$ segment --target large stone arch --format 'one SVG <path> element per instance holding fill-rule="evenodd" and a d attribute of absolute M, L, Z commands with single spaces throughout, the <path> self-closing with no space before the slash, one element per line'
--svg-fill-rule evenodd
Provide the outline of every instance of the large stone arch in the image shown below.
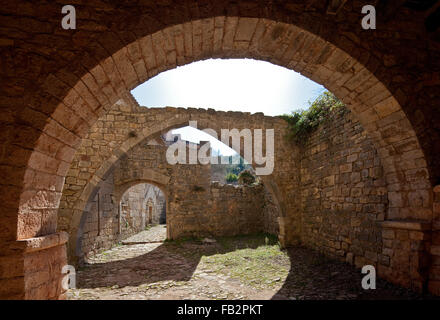
<path fill-rule="evenodd" d="M 15 96 L 6 103 L 23 107 L 19 114 L 21 133 L 14 136 L 11 126 L 5 129 L 5 136 L 8 143 L 2 157 L 6 166 L 18 168 L 5 175 L 11 183 L 3 187 L 6 208 L 4 234 L 7 251 L 14 246 L 14 241 L 49 235 L 55 231 L 57 209 L 66 171 L 78 145 L 92 123 L 117 101 L 118 96 L 161 71 L 192 61 L 208 57 L 254 57 L 289 67 L 326 86 L 343 100 L 360 118 L 364 126 L 375 139 L 389 180 L 391 208 L 388 218 L 421 218 L 429 220 L 432 214 L 432 192 L 427 164 L 413 127 L 416 126 L 420 137 L 429 137 L 429 130 L 422 129 L 428 122 L 429 111 L 412 111 L 408 102 L 414 102 L 420 95 L 411 96 L 416 79 L 403 68 L 392 75 L 388 66 L 379 60 L 384 57 L 401 60 L 414 52 L 410 42 L 401 53 L 387 57 L 389 51 L 373 44 L 378 34 L 365 34 L 359 27 L 358 16 L 348 19 L 346 26 L 338 27 L 338 23 L 316 11 L 309 11 L 305 5 L 288 2 L 281 4 L 234 4 L 227 2 L 200 4 L 196 0 L 183 4 L 170 4 L 183 14 L 172 14 L 170 7 L 146 4 L 146 8 L 153 6 L 152 14 L 144 15 L 142 10 L 125 8 L 116 10 L 123 18 L 109 31 L 95 35 L 92 40 L 87 40 L 87 33 L 78 33 L 74 39 L 75 49 L 85 50 L 80 56 L 72 48 L 72 37 L 58 37 L 55 45 L 45 52 L 54 53 L 52 62 L 46 62 L 43 56 L 35 55 L 36 65 L 48 66 L 44 71 L 34 70 L 27 83 L 36 81 L 24 97 L 19 97 L 21 79 L 13 78 L 17 88 L 10 87 Z M 426 74 L 430 92 L 434 92 L 438 87 L 432 74 Z M 428 55 L 422 55 L 420 63 L 410 67 L 415 70 L 426 62 L 431 65 Z M 417 201 L 417 206 L 411 207 L 418 192 L 422 192 L 427 201 Z M 408 36 L 416 38 L 419 27 L 408 31 Z M 35 29 L 51 29 L 50 24 L 40 23 Z M 351 13 L 360 12 L 360 7 L 352 6 L 346 10 Z M 154 56 L 142 51 L 149 46 L 155 50 Z M 107 30 L 104 23 L 98 23 L 94 30 Z M 359 45 L 359 35 L 365 36 L 366 46 Z M 424 150 L 429 150 L 432 142 L 423 142 Z M 108 22 L 115 17 L 115 12 L 102 20 Z M 93 11 L 93 7 L 83 5 L 84 12 Z M 401 106 L 411 115 L 411 123 Z M 164 23 L 154 17 L 167 17 Z M 176 41 L 168 41 L 170 32 Z M 377 48 L 379 55 L 370 54 Z M 286 33 L 286 27 L 294 31 Z M 345 32 L 344 38 L 338 35 Z M 228 17 L 221 16 L 226 12 Z"/>
<path fill-rule="evenodd" d="M 33 200 L 51 196 L 56 204 L 70 160 L 83 135 L 94 121 L 117 101 L 118 97 L 155 74 L 181 64 L 209 57 L 250 57 L 268 61 L 292 69 L 325 86 L 337 95 L 360 120 L 363 126 L 373 138 L 382 160 L 390 187 L 390 208 L 388 219 L 416 218 L 429 220 L 432 215 L 432 194 L 426 162 L 415 133 L 396 99 L 382 83 L 358 60 L 320 37 L 298 27 L 265 19 L 229 17 L 216 17 L 170 27 L 136 40 L 97 64 L 71 88 L 64 81 L 63 70 L 47 78 L 45 88 L 49 94 L 59 98 L 60 103 L 42 133 L 28 164 L 23 192 L 21 196 L 18 225 L 18 239 L 44 233 L 44 228 L 40 224 L 28 223 L 31 218 L 26 212 L 33 210 Z M 46 149 L 54 146 L 48 142 L 54 136 L 68 144 L 57 150 L 59 159 L 49 156 Z M 423 206 L 413 207 L 410 198 L 420 191 L 425 191 Z M 51 222 L 56 218 L 56 210 L 40 220 Z M 148 48 L 156 52 L 154 66 Z M 213 34 L 198 34 L 200 30 L 212 30 Z M 207 46 L 205 55 L 197 50 L 203 45 Z M 134 142 L 127 142 L 121 150 L 130 146 Z M 185 46 L 185 42 L 193 41 L 192 46 Z M 67 96 L 61 96 L 59 92 L 67 92 Z M 174 38 L 180 36 L 181 44 Z M 57 173 L 50 173 L 54 167 Z M 220 32 L 223 37 L 216 38 Z"/>
<path fill-rule="evenodd" d="M 213 39 L 211 57 L 250 57 L 268 61 L 298 71 L 313 80 L 324 85 L 338 96 L 359 119 L 363 126 L 374 140 L 383 164 L 389 187 L 389 207 L 387 219 L 417 219 L 430 220 L 432 216 L 432 196 L 427 165 L 415 133 L 396 99 L 374 75 L 356 59 L 321 38 L 295 26 L 264 19 L 258 19 L 231 17 L 216 17 L 179 26 L 173 26 L 135 41 L 92 69 L 91 73 L 96 80 L 99 74 L 107 80 L 106 86 L 112 86 L 118 94 L 107 101 L 116 102 L 120 96 L 127 94 L 127 88 L 133 88 L 142 80 L 151 76 L 151 65 L 141 51 L 146 48 L 159 49 L 166 44 L 171 53 L 176 53 L 175 61 L 178 65 L 179 47 L 176 37 L 181 36 L 183 42 L 181 64 L 209 57 L 194 53 L 194 42 L 189 50 L 185 45 L 185 41 L 194 41 L 197 37 L 197 27 L 202 24 L 206 26 L 220 24 L 216 29 L 222 29 L 223 42 L 216 47 L 215 32 L 206 39 Z M 211 128 L 214 124 L 203 119 L 193 119 L 188 115 L 187 119 L 171 118 L 166 122 L 157 124 L 156 128 L 146 128 L 134 138 L 126 141 L 120 145 L 102 165 L 86 186 L 81 197 L 83 201 L 115 161 L 124 153 L 148 136 L 187 124 L 189 120 L 199 120 L 199 128 Z M 157 61 L 162 55 L 156 52 L 156 64 L 162 72 L 175 66 L 164 59 L 160 65 Z M 74 88 L 66 98 L 67 102 L 73 99 L 72 95 L 80 99 L 79 88 Z M 114 78 L 122 80 L 118 74 L 127 75 L 123 82 L 113 83 Z M 278 201 L 283 212 L 286 211 L 283 199 Z M 236 35 L 226 42 L 228 31 Z M 82 212 L 81 205 L 76 206 L 76 212 Z M 82 85 L 90 75 L 82 77 Z M 137 60 L 131 56 L 138 52 Z M 136 67 L 144 71 L 134 72 Z M 56 78 L 52 79 L 57 83 L 61 82 Z M 122 84 L 128 81 L 126 88 Z M 292 43 L 297 46 L 292 48 Z"/>

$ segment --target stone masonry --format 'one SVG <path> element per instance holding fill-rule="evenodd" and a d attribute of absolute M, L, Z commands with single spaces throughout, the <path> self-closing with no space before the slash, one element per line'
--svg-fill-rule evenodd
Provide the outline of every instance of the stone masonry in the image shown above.
<path fill-rule="evenodd" d="M 0 297 L 20 299 L 30 298 L 55 299 L 64 297 L 58 280 L 62 265 L 66 263 L 66 235 L 57 231 L 58 213 L 65 181 L 72 165 L 77 165 L 76 153 L 86 157 L 80 144 L 100 118 L 109 114 L 109 110 L 133 88 L 160 73 L 184 64 L 208 58 L 252 58 L 268 61 L 296 71 L 323 85 L 339 97 L 357 118 L 373 142 L 382 165 L 389 203 L 386 217 L 387 229 L 403 230 L 417 229 L 432 235 L 424 240 L 430 247 L 430 261 L 435 262 L 438 255 L 436 235 L 438 210 L 434 188 L 440 181 L 440 115 L 437 111 L 440 92 L 440 59 L 439 30 L 429 29 L 425 24 L 429 11 L 415 9 L 405 1 L 377 1 L 380 30 L 363 30 L 360 25 L 362 7 L 369 1 L 342 1 L 339 10 L 329 10 L 327 1 L 288 0 L 284 1 L 199 1 L 144 1 L 131 5 L 124 1 L 75 1 L 78 17 L 77 30 L 63 30 L 60 26 L 60 2 L 3 1 L 0 7 L 0 77 L 1 139 L 0 161 L 2 213 L 0 217 Z M 292 182 L 298 178 L 296 170 L 288 175 L 288 183 L 284 184 L 275 177 L 265 186 L 272 189 L 282 213 L 280 219 L 280 236 L 285 244 L 299 239 L 300 203 Z M 100 170 L 99 160 L 105 166 L 115 163 L 120 156 L 140 141 L 131 137 L 127 143 L 116 143 L 108 148 L 106 156 L 90 161 L 97 173 L 79 179 L 89 195 L 109 167 Z M 438 272 L 435 264 L 430 266 L 429 289 L 438 292 Z M 177 122 L 178 111 L 171 109 L 165 111 L 170 122 Z M 409 250 L 403 250 L 402 257 L 396 260 L 410 260 Z M 78 206 L 75 217 L 83 212 L 85 206 Z M 287 169 L 289 160 L 278 164 Z M 417 267 L 415 272 L 423 273 L 424 267 Z M 391 260 L 390 269 L 397 267 Z M 153 118 L 162 116 L 150 113 Z"/>
<path fill-rule="evenodd" d="M 378 268 L 378 275 L 406 287 L 422 290 L 426 282 L 429 253 L 427 243 L 430 237 L 426 229 L 430 225 L 416 222 L 405 223 L 386 221 L 390 210 L 399 205 L 393 193 L 387 195 L 387 185 L 381 160 L 369 136 L 352 114 L 343 110 L 333 113 L 309 139 L 301 156 L 301 198 L 302 226 L 301 239 L 304 244 L 332 256 L 343 260 L 360 268 L 365 265 L 372 265 Z M 420 191 L 412 195 L 412 201 L 429 201 L 429 193 Z"/>

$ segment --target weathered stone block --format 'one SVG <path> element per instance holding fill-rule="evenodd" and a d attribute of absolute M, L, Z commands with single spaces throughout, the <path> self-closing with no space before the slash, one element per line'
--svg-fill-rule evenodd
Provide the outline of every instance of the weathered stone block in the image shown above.
<path fill-rule="evenodd" d="M 383 229 L 385 230 L 382 230 L 382 237 L 385 239 L 393 239 L 395 238 L 395 234 L 394 230 L 387 229 Z"/>

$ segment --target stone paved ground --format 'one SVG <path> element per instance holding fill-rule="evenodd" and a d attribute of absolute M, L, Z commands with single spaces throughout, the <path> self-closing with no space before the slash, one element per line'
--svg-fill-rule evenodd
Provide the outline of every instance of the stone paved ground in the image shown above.
<path fill-rule="evenodd" d="M 198 240 L 167 241 L 163 243 L 139 244 L 118 246 L 92 257 L 91 262 L 77 272 L 77 289 L 68 290 L 68 298 L 73 300 L 100 299 L 292 299 L 414 299 L 431 298 L 399 288 L 380 280 L 377 284 L 377 290 L 364 291 L 360 286 L 362 274 L 349 265 L 328 259 L 314 251 L 300 247 L 291 248 L 287 251 L 279 249 L 273 237 L 262 235 L 228 238 L 219 238 L 214 243 Z"/>
<path fill-rule="evenodd" d="M 166 237 L 166 225 L 156 225 L 148 228 L 148 229 L 134 235 L 122 241 L 122 244 L 133 244 L 154 243 L 161 242 L 165 241 Z"/>

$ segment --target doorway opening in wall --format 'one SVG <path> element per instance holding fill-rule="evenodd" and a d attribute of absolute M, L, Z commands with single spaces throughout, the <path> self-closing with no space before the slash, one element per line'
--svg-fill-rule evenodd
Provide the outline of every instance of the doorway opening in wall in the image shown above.
<path fill-rule="evenodd" d="M 167 233 L 166 226 L 166 209 L 167 203 L 165 193 L 158 187 L 152 184 L 146 183 L 139 183 L 127 189 L 122 196 L 120 202 L 119 227 L 119 231 L 123 238 L 121 243 L 126 245 L 131 244 L 154 243 L 159 243 L 165 241 Z"/>

